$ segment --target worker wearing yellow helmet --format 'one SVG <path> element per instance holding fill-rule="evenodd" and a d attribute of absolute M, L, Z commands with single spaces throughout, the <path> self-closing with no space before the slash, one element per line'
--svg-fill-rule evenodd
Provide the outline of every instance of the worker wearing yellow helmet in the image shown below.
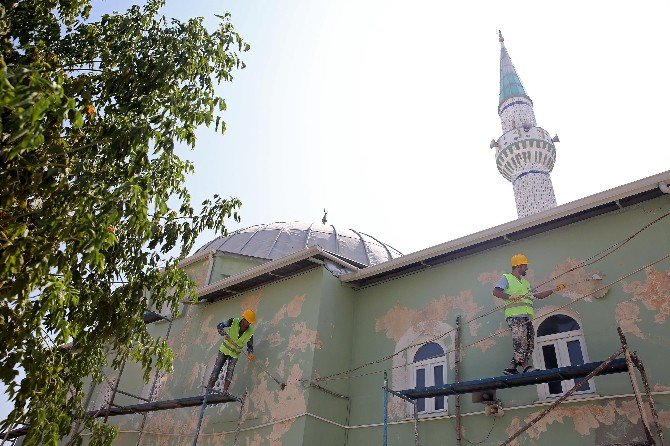
<path fill-rule="evenodd" d="M 513 345 L 513 358 L 509 365 L 503 372 L 508 375 L 518 374 L 517 366 L 521 366 L 523 374 L 534 369 L 528 364 L 534 348 L 534 331 L 532 320 L 534 316 L 533 299 L 543 299 L 553 294 L 554 290 L 548 290 L 539 292 L 533 290 L 530 283 L 525 278 L 529 262 L 524 254 L 515 254 L 511 259 L 512 272 L 503 274 L 491 293 L 496 297 L 505 300 L 505 308 L 504 317 L 512 331 Z M 560 283 L 554 291 L 559 291 L 566 287 Z"/>
<path fill-rule="evenodd" d="M 224 378 L 223 392 L 227 393 L 232 380 L 234 369 L 243 348 L 246 343 L 247 355 L 247 359 L 252 362 L 254 358 L 253 351 L 253 338 L 254 330 L 252 326 L 256 321 L 256 317 L 253 310 L 247 309 L 242 313 L 241 317 L 235 318 L 231 318 L 216 325 L 219 333 L 223 338 L 217 357 L 216 363 L 208 381 L 207 388 L 211 390 L 214 386 L 225 363 L 227 363 L 226 372 Z"/>

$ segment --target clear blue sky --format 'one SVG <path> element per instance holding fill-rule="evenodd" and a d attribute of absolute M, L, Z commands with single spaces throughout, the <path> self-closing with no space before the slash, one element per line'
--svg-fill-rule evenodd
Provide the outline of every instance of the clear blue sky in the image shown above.
<path fill-rule="evenodd" d="M 227 133 L 223 136 L 206 129 L 200 131 L 196 150 L 186 154 L 196 164 L 196 173 L 188 181 L 196 203 L 216 193 L 237 196 L 243 201 L 242 223 L 230 229 L 276 221 L 319 221 L 325 206 L 330 224 L 366 232 L 408 253 L 517 218 L 511 184 L 498 174 L 489 142 L 501 135 L 498 105 L 499 46 L 496 29 L 502 29 L 510 55 L 534 105 L 538 125 L 560 136 L 552 179 L 559 205 L 670 169 L 666 132 L 670 97 L 670 41 L 667 30 L 670 2 L 653 0 L 634 7 L 625 2 L 563 2 L 511 1 L 471 2 L 364 0 L 283 0 L 195 1 L 168 0 L 163 14 L 182 19 L 201 15 L 212 28 L 217 23 L 214 14 L 231 11 L 236 28 L 252 46 L 244 57 L 248 68 L 237 73 L 233 83 L 221 86 L 221 94 L 228 100 Z M 135 1 L 93 2 L 99 10 L 121 10 Z M 215 236 L 204 234 L 200 244 Z M 0 404 L 1 419 L 8 409 Z"/>

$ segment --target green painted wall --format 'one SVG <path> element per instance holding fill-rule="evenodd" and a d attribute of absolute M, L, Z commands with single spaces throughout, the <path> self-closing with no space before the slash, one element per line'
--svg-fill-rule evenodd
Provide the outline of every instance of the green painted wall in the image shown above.
<path fill-rule="evenodd" d="M 210 265 L 210 258 L 205 258 L 184 267 L 184 271 L 189 275 L 189 277 L 195 281 L 198 287 L 205 285 L 205 281 L 207 277 L 209 271 Z"/>
<path fill-rule="evenodd" d="M 225 257 L 219 254 L 214 256 L 214 262 L 210 284 L 226 278 L 238 274 L 263 263 L 259 258 L 259 260 L 241 257 Z"/>
<path fill-rule="evenodd" d="M 186 313 L 172 323 L 170 343 L 175 352 L 175 371 L 163 377 L 155 398 L 163 400 L 198 394 L 211 369 L 220 340 L 215 324 L 248 308 L 257 310 L 255 362 L 240 358 L 230 392 L 240 395 L 248 388 L 249 394 L 243 414 L 239 444 L 247 446 L 317 445 L 321 446 L 382 444 L 382 371 L 389 370 L 392 389 L 409 388 L 414 346 L 454 328 L 457 315 L 468 321 L 500 304 L 490 293 L 495 282 L 507 268 L 510 256 L 521 251 L 532 260 L 528 277 L 536 285 L 576 265 L 629 236 L 649 222 L 670 211 L 670 196 L 661 198 L 572 225 L 361 290 L 347 288 L 323 266 L 228 300 L 188 307 Z M 654 391 L 670 393 L 670 334 L 670 261 L 666 260 L 570 306 L 568 314 L 580 321 L 590 361 L 603 359 L 619 347 L 615 326 L 623 326 L 631 346 L 644 359 Z M 632 392 L 628 377 L 622 374 L 595 379 L 597 400 L 574 400 L 559 407 L 536 428 L 521 436 L 517 445 L 608 444 L 642 439 L 635 401 L 621 396 Z M 554 310 L 667 254 L 670 246 L 670 217 L 646 230 L 602 260 L 573 271 L 555 282 L 566 282 L 567 289 L 537 304 L 538 315 Z M 536 386 L 498 391 L 506 410 L 503 417 L 495 418 L 481 414 L 482 404 L 472 403 L 469 394 L 462 398 L 464 435 L 469 441 L 497 445 L 525 421 L 542 410 Z M 512 355 L 511 339 L 500 311 L 463 327 L 462 342 L 466 346 L 462 366 L 462 381 L 500 375 Z M 149 446 L 191 444 L 198 409 L 180 409 L 155 413 L 148 417 L 142 444 Z M 231 445 L 240 405 L 231 404 L 207 409 L 200 444 Z M 423 446 L 455 444 L 454 396 L 448 398 L 449 411 L 433 419 L 421 418 L 419 429 Z M 413 423 L 406 404 L 390 396 L 389 446 L 414 444 Z M 317 381 L 321 386 L 351 398 L 342 400 L 308 384 L 312 379 L 340 372 L 408 348 L 393 359 L 355 371 L 349 379 Z M 122 429 L 117 444 L 135 445 L 142 416 L 129 416 L 111 420 Z M 143 383 L 136 366 L 128 365 L 119 388 L 147 396 L 149 387 Z M 215 271 L 242 271 L 244 259 L 216 257 Z M 662 422 L 670 438 L 670 396 L 656 395 Z M 159 322 L 150 326 L 154 336 L 165 336 L 169 323 Z M 282 391 L 263 369 L 288 384 Z M 453 356 L 449 355 L 448 381 L 454 381 Z M 444 337 L 444 348 L 454 349 L 452 335 Z M 117 404 L 133 403 L 132 398 L 117 395 Z M 192 265 L 192 273 L 203 272 L 203 265 Z M 604 277 L 602 281 L 591 280 L 596 273 Z M 100 402 L 99 388 L 93 398 Z"/>
<path fill-rule="evenodd" d="M 670 198 L 663 197 L 637 206 L 539 235 L 496 249 L 432 268 L 426 271 L 361 290 L 356 293 L 353 366 L 398 350 L 404 340 L 399 338 L 406 333 L 421 342 L 441 333 L 434 326 L 443 321 L 454 327 L 457 314 L 468 319 L 499 304 L 491 295 L 491 290 L 500 274 L 508 270 L 509 257 L 518 252 L 525 253 L 531 261 L 529 277 L 536 284 L 561 272 L 624 239 L 646 224 L 670 210 Z M 620 323 L 625 325 L 629 342 L 646 363 L 652 387 L 669 391 L 670 339 L 666 317 L 670 315 L 670 261 L 666 260 L 613 286 L 604 296 L 576 302 L 569 310 L 582 324 L 590 361 L 605 359 L 620 347 L 615 327 Z M 568 286 L 565 291 L 538 303 L 536 309 L 561 306 L 667 254 L 670 246 L 670 217 L 656 224 L 603 260 L 561 278 Z M 572 440 L 576 444 L 602 444 L 600 440 L 620 431 L 639 431 L 639 426 L 633 426 L 634 414 L 629 412 L 631 402 L 616 399 L 589 403 L 578 409 L 565 409 L 544 432 L 522 437 L 520 444 L 557 444 Z M 498 376 L 511 358 L 511 338 L 506 331 L 503 336 L 491 338 L 488 345 L 480 344 L 466 348 L 462 366 L 462 380 Z M 353 426 L 380 422 L 382 418 L 382 374 L 354 377 L 350 383 L 352 399 L 351 422 Z M 453 419 L 420 422 L 421 430 L 427 440 L 422 444 L 455 444 Z M 463 328 L 463 345 L 473 343 L 504 327 L 502 313 L 498 312 Z M 534 405 L 539 399 L 535 385 L 497 392 L 506 407 Z M 632 393 L 630 382 L 625 374 L 596 378 L 597 395 L 605 396 Z M 498 420 L 489 440 L 493 444 L 504 439 L 508 430 L 527 415 L 542 409 L 537 406 L 524 410 L 512 410 Z M 491 428 L 492 418 L 481 416 L 465 417 L 464 425 L 472 441 L 480 441 Z M 381 429 L 350 429 L 350 444 L 361 445 L 381 441 Z M 406 423 L 390 428 L 396 441 L 389 444 L 409 444 L 413 439 L 413 424 Z M 609 418 L 604 414 L 591 420 L 591 429 L 582 426 L 589 410 L 598 411 L 600 406 L 609 407 Z M 483 405 L 471 403 L 469 395 L 462 399 L 463 413 L 480 411 Z M 361 372 L 380 371 L 391 366 L 390 362 L 365 368 Z M 407 382 L 392 382 L 391 387 L 398 389 L 409 387 Z M 606 276 L 604 281 L 588 280 L 595 272 Z M 666 428 L 670 428 L 670 410 L 663 411 Z M 449 397 L 449 415 L 454 413 L 454 397 Z M 401 421 L 407 417 L 398 412 L 391 419 Z M 658 400 L 668 406 L 668 396 L 658 396 Z M 453 381 L 454 371 L 449 368 L 447 380 Z M 577 431 L 570 418 L 577 419 Z M 447 341 L 447 349 L 454 345 Z"/>
<path fill-rule="evenodd" d="M 321 305 L 319 310 L 318 335 L 320 346 L 315 352 L 313 376 L 317 377 L 332 374 L 350 367 L 353 342 L 352 336 L 354 321 L 353 313 L 355 294 L 353 290 L 344 286 L 324 268 L 320 294 Z M 308 412 L 344 426 L 348 425 L 349 417 L 349 401 L 312 386 L 309 393 Z M 324 446 L 340 446 L 345 444 L 347 434 L 344 428 L 311 417 L 306 420 L 304 439 L 304 445 L 317 444 Z M 348 379 L 344 379 L 325 383 L 321 387 L 347 397 L 350 391 Z"/>
<path fill-rule="evenodd" d="M 244 412 L 239 444 L 251 445 L 270 444 L 275 440 L 287 444 L 301 444 L 305 426 L 304 414 L 307 410 L 308 390 L 301 381 L 311 376 L 314 351 L 319 345 L 316 328 L 319 322 L 320 295 L 323 272 L 320 267 L 307 272 L 231 299 L 208 304 L 189 306 L 186 315 L 174 321 L 169 342 L 175 353 L 174 371 L 165 376 L 155 396 L 158 401 L 202 394 L 202 384 L 208 378 L 221 341 L 215 327 L 218 322 L 238 315 L 246 308 L 255 309 L 258 321 L 255 327 L 255 361 L 251 364 L 244 355 L 239 359 L 230 392 L 238 396 L 249 390 Z M 196 424 L 198 408 L 156 412 L 148 417 L 142 444 L 148 445 L 171 444 L 190 444 Z M 239 403 L 207 408 L 203 424 L 201 444 L 231 444 L 239 413 Z M 119 426 L 122 432 L 117 441 L 118 444 L 135 444 L 142 417 L 135 415 L 109 419 Z M 136 366 L 129 364 L 123 374 L 120 388 L 128 392 L 146 395 L 148 386 L 143 383 Z M 160 322 L 150 326 L 156 336 L 165 336 L 168 323 Z M 268 371 L 288 386 L 283 390 L 263 371 Z M 120 404 L 136 403 L 130 398 L 118 394 L 115 401 Z M 273 423 L 278 419 L 296 417 L 282 423 Z M 261 428 L 254 427 L 269 424 Z"/>

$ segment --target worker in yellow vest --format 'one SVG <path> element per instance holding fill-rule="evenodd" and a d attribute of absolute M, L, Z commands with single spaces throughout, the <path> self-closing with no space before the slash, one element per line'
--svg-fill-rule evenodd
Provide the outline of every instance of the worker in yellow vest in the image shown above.
<path fill-rule="evenodd" d="M 224 363 L 228 363 L 224 379 L 224 383 L 223 392 L 226 394 L 231 383 L 234 369 L 243 348 L 246 343 L 247 355 L 247 359 L 252 362 L 254 358 L 253 351 L 253 338 L 254 330 L 252 326 L 256 321 L 255 313 L 249 309 L 243 312 L 241 317 L 237 318 L 231 318 L 216 325 L 219 333 L 223 338 L 214 368 L 208 381 L 207 388 L 211 390 L 214 386 L 223 367 Z"/>
<path fill-rule="evenodd" d="M 492 291 L 493 295 L 505 301 L 504 317 L 512 331 L 513 347 L 513 359 L 503 373 L 507 375 L 519 374 L 517 367 L 521 366 L 523 374 L 533 370 L 529 363 L 534 347 L 534 331 L 532 320 L 534 316 L 533 299 L 543 299 L 553 294 L 554 290 L 535 292 L 528 281 L 524 278 L 528 269 L 528 260 L 524 254 L 516 254 L 511 259 L 512 273 L 504 273 Z M 566 287 L 560 283 L 554 291 L 559 291 Z"/>

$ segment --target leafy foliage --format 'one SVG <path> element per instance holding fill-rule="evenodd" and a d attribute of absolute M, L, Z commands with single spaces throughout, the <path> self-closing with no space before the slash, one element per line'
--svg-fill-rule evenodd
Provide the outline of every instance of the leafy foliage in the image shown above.
<path fill-rule="evenodd" d="M 22 423 L 30 425 L 25 444 L 53 443 L 70 434 L 73 419 L 82 419 L 92 434 L 92 444 L 111 444 L 114 430 L 84 416 L 82 384 L 89 376 L 100 382 L 102 367 L 118 367 L 127 359 L 140 362 L 147 380 L 152 367 L 171 367 L 171 352 L 165 343 L 150 336 L 142 319 L 143 311 L 152 304 L 159 308 L 166 304 L 176 313 L 179 301 L 195 299 L 195 287 L 177 264 L 192 248 L 198 233 L 208 228 L 224 232 L 226 218 L 238 219 L 239 199 L 215 196 L 196 211 L 184 183 L 193 166 L 174 153 L 175 142 L 195 147 L 195 129 L 203 124 L 224 132 L 225 101 L 214 92 L 216 83 L 231 80 L 233 70 L 245 67 L 238 54 L 250 48 L 234 30 L 228 15 L 221 16 L 218 29 L 208 32 L 201 19 L 168 20 L 158 14 L 163 1 L 153 0 L 122 13 L 104 15 L 98 20 L 90 20 L 91 0 L 20 0 L 0 5 L 0 185 L 0 378 L 7 387 L 15 409 L 0 427 L 4 431 Z M 26 376 L 17 382 L 18 368 L 24 369 Z M 112 364 L 108 364 L 106 348 L 113 352 Z M 70 441 L 82 442 L 76 431 Z"/>

